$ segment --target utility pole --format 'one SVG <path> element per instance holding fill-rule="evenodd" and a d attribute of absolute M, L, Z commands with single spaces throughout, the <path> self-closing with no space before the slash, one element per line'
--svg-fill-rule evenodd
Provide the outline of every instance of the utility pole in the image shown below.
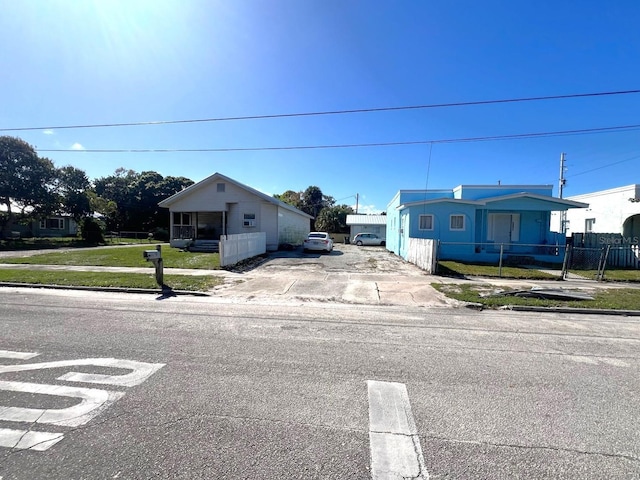
<path fill-rule="evenodd" d="M 563 199 L 563 192 L 566 181 L 564 177 L 564 173 L 566 169 L 565 166 L 565 158 L 566 154 L 561 152 L 560 163 L 559 188 L 559 198 Z M 560 215 L 560 227 L 561 233 L 566 234 L 566 210 L 563 210 Z"/>
<path fill-rule="evenodd" d="M 360 194 L 356 193 L 356 203 L 355 214 L 358 214 L 359 196 L 359 195 Z"/>
<path fill-rule="evenodd" d="M 559 189 L 559 198 L 563 199 L 563 189 L 566 182 L 564 178 L 565 166 L 565 158 L 566 154 L 565 153 L 561 153 L 560 162 L 560 168 Z"/>

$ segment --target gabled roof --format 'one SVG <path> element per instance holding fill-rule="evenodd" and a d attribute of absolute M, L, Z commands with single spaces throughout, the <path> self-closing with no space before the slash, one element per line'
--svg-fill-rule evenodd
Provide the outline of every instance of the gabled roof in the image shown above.
<path fill-rule="evenodd" d="M 346 216 L 346 225 L 386 225 L 387 215 L 365 215 L 351 214 Z"/>
<path fill-rule="evenodd" d="M 186 197 L 199 190 L 215 183 L 221 180 L 234 185 L 258 197 L 267 202 L 307 217 L 312 220 L 313 217 L 298 209 L 275 198 L 268 195 L 221 174 L 217 172 L 210 176 L 188 187 L 166 199 L 158 203 L 159 207 L 168 208 L 177 201 Z"/>

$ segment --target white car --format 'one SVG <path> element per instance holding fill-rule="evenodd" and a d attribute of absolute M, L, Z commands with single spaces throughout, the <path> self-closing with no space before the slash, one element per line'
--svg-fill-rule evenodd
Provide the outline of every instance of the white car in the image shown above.
<path fill-rule="evenodd" d="M 371 233 L 358 233 L 353 237 L 352 243 L 359 246 L 366 245 L 378 245 L 385 246 L 386 242 L 384 238 L 378 236 L 378 235 Z"/>
<path fill-rule="evenodd" d="M 306 238 L 303 243 L 303 251 L 322 251 L 331 252 L 333 249 L 333 241 L 327 232 L 310 232 Z"/>

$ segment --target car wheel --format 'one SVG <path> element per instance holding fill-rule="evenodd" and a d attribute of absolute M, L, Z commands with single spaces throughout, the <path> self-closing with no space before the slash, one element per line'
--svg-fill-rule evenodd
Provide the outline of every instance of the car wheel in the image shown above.
<path fill-rule="evenodd" d="M 357 246 L 361 246 L 363 245 L 362 241 L 357 241 L 356 244 Z"/>
<path fill-rule="evenodd" d="M 381 246 L 386 246 L 386 242 L 384 241 L 382 241 L 381 244 Z"/>

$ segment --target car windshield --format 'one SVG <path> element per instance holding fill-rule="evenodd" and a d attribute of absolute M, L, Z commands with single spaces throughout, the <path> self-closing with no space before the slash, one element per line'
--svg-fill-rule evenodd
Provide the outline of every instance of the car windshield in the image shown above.
<path fill-rule="evenodd" d="M 310 233 L 308 237 L 309 238 L 318 238 L 325 239 L 327 235 L 322 233 Z"/>

